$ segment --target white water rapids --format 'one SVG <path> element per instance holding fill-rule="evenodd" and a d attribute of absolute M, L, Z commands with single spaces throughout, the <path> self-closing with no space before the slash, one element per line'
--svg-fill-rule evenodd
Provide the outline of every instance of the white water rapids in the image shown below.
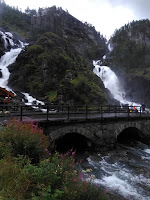
<path fill-rule="evenodd" d="M 106 192 L 111 192 L 117 195 L 124 197 L 123 199 L 130 200 L 150 200 L 150 146 L 145 145 L 139 142 L 134 144 L 134 147 L 127 146 L 123 146 L 117 151 L 111 151 L 105 155 L 99 154 L 98 155 L 94 154 L 90 155 L 87 159 L 81 166 L 85 170 L 90 168 L 91 170 L 90 175 L 95 177 L 93 181 L 96 185 L 100 185 L 104 187 Z M 117 200 L 117 197 L 113 199 Z M 118 198 L 119 200 L 123 198 Z"/>

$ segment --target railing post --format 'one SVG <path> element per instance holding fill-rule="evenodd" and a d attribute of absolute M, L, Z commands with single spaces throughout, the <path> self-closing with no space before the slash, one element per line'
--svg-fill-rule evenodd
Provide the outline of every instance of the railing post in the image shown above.
<path fill-rule="evenodd" d="M 48 122 L 49 114 L 49 106 L 47 106 L 47 112 L 46 119 Z"/>
<path fill-rule="evenodd" d="M 140 118 L 141 116 L 141 105 L 140 107 Z"/>
<path fill-rule="evenodd" d="M 69 113 L 70 107 L 68 105 L 68 115 L 67 119 L 69 120 L 69 116 L 70 112 Z"/>
<path fill-rule="evenodd" d="M 22 111 L 22 106 L 20 106 L 20 121 L 22 121 L 22 113 L 23 109 Z"/>
<path fill-rule="evenodd" d="M 115 119 L 117 117 L 116 114 L 117 110 L 115 105 Z"/>
<path fill-rule="evenodd" d="M 127 109 L 128 113 L 128 118 L 131 116 L 129 115 L 130 113 L 129 105 Z"/>
<path fill-rule="evenodd" d="M 101 118 L 103 118 L 103 114 L 102 107 L 101 105 Z"/>
<path fill-rule="evenodd" d="M 86 108 L 86 118 L 87 120 L 88 109 L 87 105 Z"/>

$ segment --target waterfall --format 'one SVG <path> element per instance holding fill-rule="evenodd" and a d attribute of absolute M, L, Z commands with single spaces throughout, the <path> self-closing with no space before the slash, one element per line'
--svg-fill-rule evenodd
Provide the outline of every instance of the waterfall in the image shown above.
<path fill-rule="evenodd" d="M 10 74 L 9 69 L 8 71 L 8 66 L 12 64 L 16 61 L 16 59 L 21 52 L 28 44 L 21 41 L 17 41 L 17 44 L 15 43 L 13 39 L 13 35 L 9 32 L 4 32 L 0 31 L 0 34 L 2 39 L 4 43 L 4 46 L 6 51 L 4 55 L 0 58 L 0 68 L 2 76 L 0 79 L 0 87 L 2 87 L 8 90 L 13 92 L 11 88 L 8 87 L 8 82 Z M 31 96 L 27 93 L 21 93 L 24 95 L 28 102 L 24 104 L 28 105 L 32 105 L 33 100 L 34 101 L 38 104 L 44 105 L 44 103 L 40 101 L 37 100 Z M 9 51 L 8 46 L 12 48 Z"/>
<path fill-rule="evenodd" d="M 4 55 L 0 58 L 0 68 L 2 75 L 2 77 L 0 79 L 0 87 L 3 87 L 7 89 L 7 90 L 11 90 L 12 91 L 7 85 L 8 84 L 8 80 L 10 75 L 10 73 L 8 69 L 8 66 L 12 64 L 16 61 L 16 59 L 22 50 L 25 46 L 24 44 L 23 46 L 21 42 L 20 42 L 17 44 L 14 43 L 13 39 L 13 35 L 11 33 L 7 32 L 3 33 L 5 32 L 0 31 L 0 34 L 4 43 L 4 46 L 6 51 Z M 12 47 L 10 48 L 12 49 L 8 50 L 8 46 Z"/>
<path fill-rule="evenodd" d="M 101 66 L 97 64 L 102 62 L 98 61 L 93 61 L 93 64 L 95 67 L 93 71 L 103 82 L 105 87 L 106 88 L 110 91 L 114 99 L 115 99 L 120 102 L 121 105 L 125 105 L 126 104 L 134 106 L 141 106 L 140 104 L 133 102 L 130 101 L 126 99 L 126 94 L 118 78 L 114 72 L 109 68 L 111 67 L 105 66 Z"/>
<path fill-rule="evenodd" d="M 12 49 L 8 52 L 7 52 L 1 57 L 0 62 L 0 67 L 2 75 L 2 78 L 0 80 L 0 86 L 6 88 L 7 90 L 11 90 L 7 85 L 10 74 L 9 69 L 8 71 L 8 66 L 12 64 L 16 61 L 17 56 L 18 56 L 22 49 L 20 48 L 16 48 L 18 49 Z"/>

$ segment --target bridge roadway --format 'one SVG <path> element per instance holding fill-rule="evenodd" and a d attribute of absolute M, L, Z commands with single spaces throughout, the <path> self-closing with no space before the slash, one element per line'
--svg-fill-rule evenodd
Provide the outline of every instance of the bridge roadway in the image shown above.
<path fill-rule="evenodd" d="M 18 111 L 11 110 L 9 111 L 4 111 L 0 112 L 0 124 L 6 124 L 10 119 L 14 117 L 24 122 L 32 121 L 36 123 L 37 121 L 39 126 L 43 129 L 44 134 L 49 136 L 54 142 L 69 134 L 80 135 L 84 137 L 87 144 L 90 142 L 96 145 L 96 148 L 102 147 L 115 147 L 117 140 L 120 136 L 120 134 L 124 134 L 127 129 L 132 136 L 136 138 L 138 137 L 143 139 L 146 141 L 150 141 L 150 113 L 142 112 L 129 112 L 129 110 L 116 110 L 114 111 L 109 109 L 91 110 L 86 109 L 84 110 L 80 110 L 76 111 L 68 109 L 62 111 L 52 110 L 47 109 L 43 112 L 38 110 L 29 110 L 20 108 Z M 130 134 L 125 134 L 128 136 Z"/>
<path fill-rule="evenodd" d="M 75 120 L 77 121 L 91 119 L 100 119 L 107 120 L 109 119 L 110 121 L 115 119 L 117 120 L 121 119 L 140 118 L 150 118 L 150 113 L 146 113 L 138 112 L 137 113 L 131 112 L 133 113 L 127 112 L 122 113 L 118 112 L 97 112 L 91 111 L 87 113 L 88 112 L 63 112 L 51 111 L 47 112 L 35 111 L 37 112 L 31 111 L 26 111 L 22 112 L 14 111 L 8 112 L 10 111 L 6 111 L 2 113 L 0 113 L 0 123 L 5 123 L 11 119 L 11 118 L 15 117 L 15 118 L 25 122 L 28 121 L 40 122 L 45 121 L 68 121 Z"/>

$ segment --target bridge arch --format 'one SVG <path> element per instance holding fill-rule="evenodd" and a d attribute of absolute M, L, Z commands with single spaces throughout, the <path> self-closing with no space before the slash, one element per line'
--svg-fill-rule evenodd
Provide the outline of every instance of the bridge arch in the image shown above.
<path fill-rule="evenodd" d="M 87 129 L 83 127 L 77 126 L 65 126 L 67 127 L 62 127 L 55 130 L 50 133 L 51 139 L 55 141 L 56 140 L 60 138 L 65 136 L 67 134 L 72 133 L 76 133 L 83 136 L 88 139 L 91 140 L 92 138 L 91 139 L 92 135 L 91 132 Z"/>
<path fill-rule="evenodd" d="M 134 122 L 130 121 L 130 122 L 123 123 L 119 123 L 115 129 L 115 135 L 117 140 L 118 135 L 126 129 L 131 128 L 135 128 L 142 132 L 142 128 L 140 123 L 136 122 L 132 121 Z"/>
<path fill-rule="evenodd" d="M 57 150 L 63 152 L 65 152 L 71 149 L 81 152 L 86 150 L 87 149 L 92 148 L 92 136 L 91 132 L 86 129 L 86 128 L 74 126 L 67 126 L 58 129 L 50 133 L 51 138 L 54 142 Z"/>
<path fill-rule="evenodd" d="M 129 128 L 125 128 L 117 137 L 117 139 L 118 143 L 123 144 L 128 144 L 135 141 L 142 141 L 143 137 L 143 132 L 137 128 L 135 127 L 127 127 Z"/>
<path fill-rule="evenodd" d="M 70 133 L 66 134 L 62 137 L 56 140 L 55 143 L 56 150 L 60 151 L 58 152 L 62 152 L 64 153 L 71 149 L 74 151 L 75 150 L 77 152 L 85 152 L 85 151 L 90 149 L 92 147 L 92 143 L 84 136 L 80 134 L 76 133 Z"/>

